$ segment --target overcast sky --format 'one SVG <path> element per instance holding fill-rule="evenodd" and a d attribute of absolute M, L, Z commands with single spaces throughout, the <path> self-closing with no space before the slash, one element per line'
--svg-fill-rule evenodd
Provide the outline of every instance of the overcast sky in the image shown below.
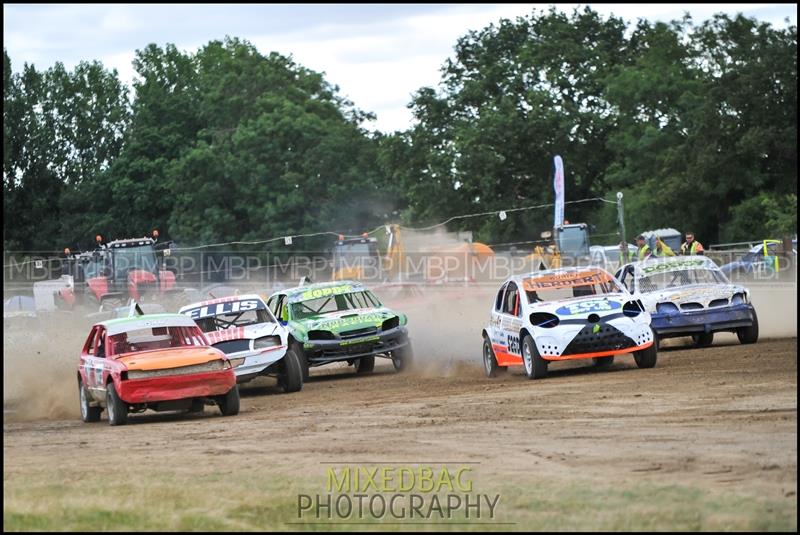
<path fill-rule="evenodd" d="M 61 60 L 69 70 L 82 60 L 99 60 L 108 68 L 116 68 L 123 81 L 129 84 L 135 75 L 131 63 L 136 50 L 154 42 L 161 46 L 172 42 L 181 50 L 193 52 L 211 40 L 232 36 L 248 40 L 264 54 L 274 51 L 292 56 L 297 63 L 325 74 L 329 83 L 339 86 L 341 95 L 351 100 L 360 109 L 377 113 L 377 120 L 364 126 L 386 132 L 407 129 L 411 124 L 411 113 L 406 107 L 413 93 L 421 87 L 437 85 L 440 79 L 439 69 L 451 54 L 457 39 L 471 30 L 478 30 L 502 18 L 512 18 L 548 8 L 549 4 L 483 4 L 299 5 L 295 4 L 243 5 L 40 5 L 4 4 L 4 44 L 16 73 L 26 61 L 43 70 Z M 631 23 L 640 18 L 663 21 L 680 18 L 687 10 L 697 23 L 720 11 L 732 14 L 739 12 L 782 28 L 787 27 L 786 18 L 796 26 L 797 4 L 587 4 L 604 16 L 614 14 Z M 553 4 L 556 8 L 569 13 L 579 4 Z"/>

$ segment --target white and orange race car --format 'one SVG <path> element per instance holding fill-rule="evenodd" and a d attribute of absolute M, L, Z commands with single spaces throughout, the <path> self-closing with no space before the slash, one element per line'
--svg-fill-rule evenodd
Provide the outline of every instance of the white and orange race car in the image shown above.
<path fill-rule="evenodd" d="M 594 267 L 575 267 L 535 272 L 510 278 L 501 287 L 495 299 L 489 324 L 483 331 L 483 360 L 487 376 L 492 377 L 509 366 L 523 365 L 529 379 L 538 379 L 546 376 L 549 362 L 592 358 L 597 366 L 609 366 L 616 355 L 633 354 L 636 364 L 641 368 L 654 368 L 657 358 L 657 348 L 653 331 L 650 326 L 650 315 L 639 300 L 634 297 L 605 270 Z"/>

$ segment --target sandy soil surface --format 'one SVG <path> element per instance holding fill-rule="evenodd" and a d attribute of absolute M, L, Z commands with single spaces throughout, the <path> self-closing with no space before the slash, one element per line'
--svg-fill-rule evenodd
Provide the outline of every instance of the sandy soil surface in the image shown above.
<path fill-rule="evenodd" d="M 553 366 L 549 378 L 531 383 L 518 370 L 489 381 L 478 367 L 459 363 L 442 376 L 422 371 L 396 375 L 385 363 L 369 376 L 357 376 L 346 368 L 315 375 L 297 395 L 282 395 L 267 382 L 243 390 L 242 412 L 235 418 L 222 418 L 214 407 L 195 417 L 150 413 L 131 418 L 131 426 L 110 429 L 105 422 L 83 425 L 77 418 L 4 424 L 4 477 L 8 481 L 87 462 L 87 450 L 96 450 L 103 465 L 147 466 L 151 470 L 221 470 L 235 458 L 257 460 L 256 470 L 265 475 L 290 467 L 295 475 L 322 476 L 321 462 L 358 463 L 414 462 L 449 463 L 472 462 L 485 487 L 510 478 L 517 480 L 595 481 L 598 485 L 624 486 L 642 482 L 685 485 L 711 491 L 733 489 L 742 494 L 796 504 L 797 476 L 797 339 L 763 341 L 747 347 L 729 341 L 708 349 L 663 348 L 656 369 L 638 370 L 629 358 L 619 358 L 609 370 L 599 371 L 581 363 Z M 64 493 L 79 492 L 80 481 Z"/>

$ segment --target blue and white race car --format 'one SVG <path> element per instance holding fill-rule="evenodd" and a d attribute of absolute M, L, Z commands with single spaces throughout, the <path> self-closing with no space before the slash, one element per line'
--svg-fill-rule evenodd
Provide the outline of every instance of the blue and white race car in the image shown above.
<path fill-rule="evenodd" d="M 277 320 L 259 295 L 255 294 L 247 294 L 222 297 L 183 306 L 178 312 L 192 318 L 204 333 L 212 346 L 224 352 L 230 360 L 235 372 L 237 383 L 244 383 L 261 375 L 274 377 L 285 392 L 295 392 L 300 390 L 304 382 L 300 361 L 296 353 L 288 346 L 288 332 Z"/>
<path fill-rule="evenodd" d="M 717 265 L 710 259 L 704 256 L 677 256 L 653 258 L 625 265 L 616 274 L 616 278 L 642 302 L 652 317 L 652 326 L 659 339 L 683 336 L 691 336 L 698 347 L 709 346 L 713 341 L 714 333 L 722 331 L 736 332 L 740 342 L 744 344 L 755 343 L 758 338 L 758 319 L 747 289 L 731 283 Z"/>
<path fill-rule="evenodd" d="M 595 267 L 583 267 L 540 271 L 525 275 L 512 277 L 504 283 L 497 295 L 491 311 L 489 324 L 483 331 L 483 360 L 487 376 L 492 377 L 509 366 L 523 365 L 528 378 L 537 379 L 546 376 L 549 362 L 582 359 L 593 359 L 596 366 L 606 366 L 612 363 L 615 355 L 632 354 L 639 368 L 652 368 L 656 365 L 657 353 L 654 334 L 650 327 L 650 317 L 641 302 L 636 299 L 605 270 Z"/>

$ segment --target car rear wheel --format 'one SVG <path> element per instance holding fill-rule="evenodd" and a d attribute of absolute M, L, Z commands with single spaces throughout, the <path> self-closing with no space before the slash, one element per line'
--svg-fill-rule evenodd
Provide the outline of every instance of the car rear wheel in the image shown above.
<path fill-rule="evenodd" d="M 697 347 L 706 347 L 712 344 L 714 336 L 713 332 L 704 333 L 696 334 L 692 335 L 692 339 Z"/>
<path fill-rule="evenodd" d="M 496 377 L 500 371 L 507 371 L 507 367 L 501 367 L 498 363 L 492 347 L 490 339 L 488 337 L 484 337 L 483 348 L 483 355 L 484 369 L 487 377 L 492 378 Z"/>
<path fill-rule="evenodd" d="M 240 397 L 238 387 L 236 384 L 227 394 L 218 397 L 217 400 L 222 415 L 229 416 L 237 415 L 239 413 L 240 405 Z"/>
<path fill-rule="evenodd" d="M 526 374 L 529 379 L 540 379 L 547 376 L 548 362 L 541 358 L 534 342 L 530 335 L 525 335 L 522 341 L 523 362 Z"/>
<path fill-rule="evenodd" d="M 751 326 L 738 329 L 737 332 L 737 336 L 741 344 L 751 344 L 757 342 L 759 333 L 758 319 L 754 309 L 753 312 L 753 322 Z"/>
<path fill-rule="evenodd" d="M 392 351 L 392 361 L 395 371 L 400 372 L 408 369 L 412 363 L 413 359 L 413 350 L 409 340 L 406 345 L 396 350 Z"/>
<path fill-rule="evenodd" d="M 296 392 L 302 389 L 303 383 L 303 371 L 300 360 L 294 350 L 288 349 L 282 360 L 282 372 L 279 378 L 279 384 L 286 393 Z"/>
<path fill-rule="evenodd" d="M 374 368 L 375 358 L 374 356 L 368 356 L 357 359 L 355 363 L 356 373 L 367 373 L 372 372 Z"/>
<path fill-rule="evenodd" d="M 128 406 L 118 397 L 113 380 L 107 384 L 107 405 L 108 421 L 111 426 L 123 425 L 127 423 L 128 411 Z"/>
<path fill-rule="evenodd" d="M 657 345 L 655 340 L 648 348 L 634 352 L 634 360 L 639 368 L 652 368 L 656 365 L 657 359 Z"/>
<path fill-rule="evenodd" d="M 100 420 L 102 409 L 101 407 L 94 407 L 90 405 L 90 397 L 86 388 L 79 379 L 79 393 L 80 399 L 81 419 L 85 422 L 96 422 Z"/>
<path fill-rule="evenodd" d="M 614 356 L 607 357 L 597 357 L 593 358 L 593 362 L 596 367 L 601 368 L 608 368 L 613 364 L 614 360 Z"/>

